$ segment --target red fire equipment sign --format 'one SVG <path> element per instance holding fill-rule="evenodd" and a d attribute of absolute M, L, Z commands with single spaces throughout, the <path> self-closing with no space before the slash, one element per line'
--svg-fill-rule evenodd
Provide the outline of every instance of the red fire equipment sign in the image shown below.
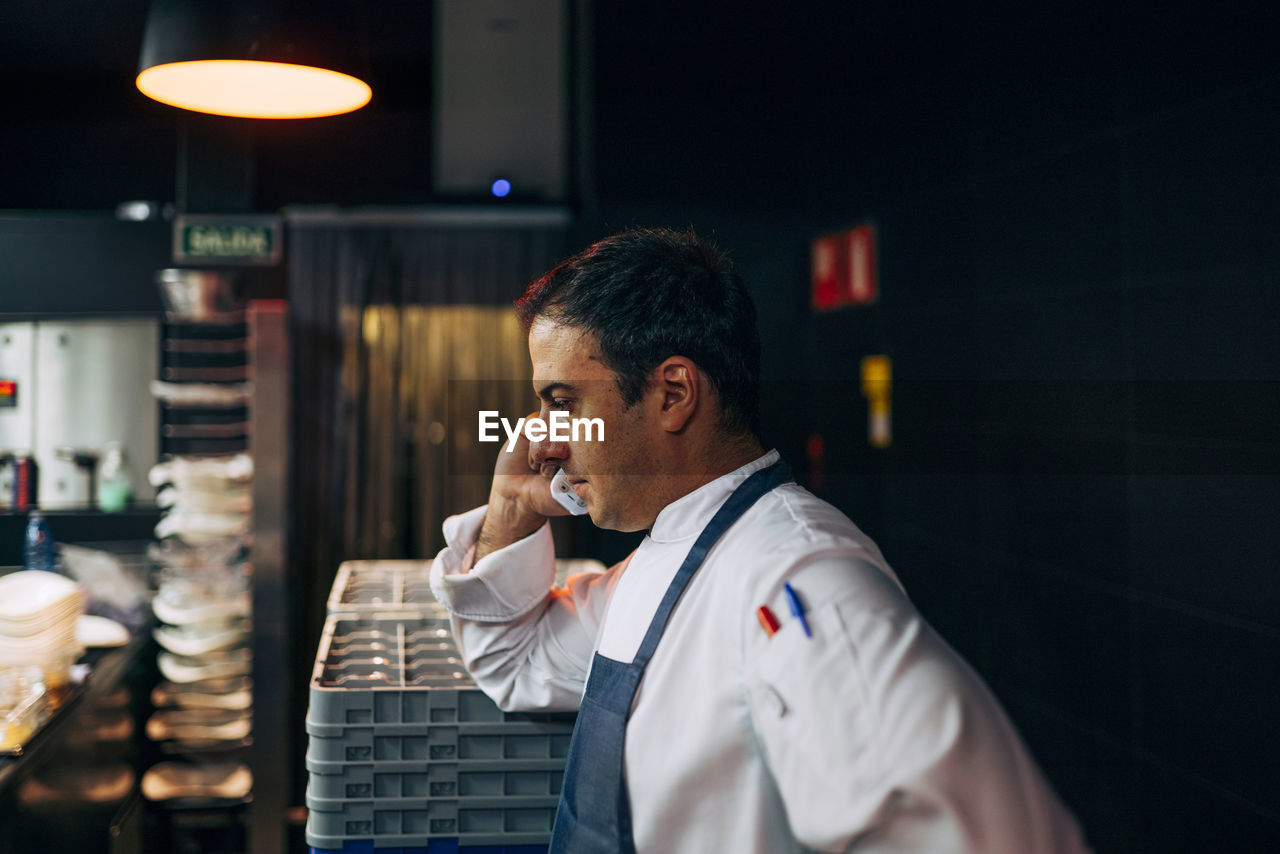
<path fill-rule="evenodd" d="M 811 302 L 814 310 L 825 311 L 847 306 L 868 305 L 876 302 L 878 296 L 876 234 L 874 225 L 865 223 L 841 232 L 820 237 L 814 240 L 811 246 Z"/>

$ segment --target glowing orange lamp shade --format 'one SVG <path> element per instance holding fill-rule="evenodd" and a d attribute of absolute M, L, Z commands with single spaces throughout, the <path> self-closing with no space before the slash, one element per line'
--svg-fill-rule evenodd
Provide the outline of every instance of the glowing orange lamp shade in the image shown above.
<path fill-rule="evenodd" d="M 336 71 L 291 63 L 246 60 L 212 59 L 166 63 L 145 69 L 136 77 L 136 85 L 142 93 L 158 101 L 180 108 L 212 114 L 253 118 L 306 118 L 334 115 L 357 110 L 369 102 L 372 95 L 371 86 L 356 77 Z"/>
<path fill-rule="evenodd" d="M 341 114 L 360 109 L 372 99 L 366 50 L 361 35 L 360 2 L 353 0 L 152 0 L 142 44 L 136 86 L 146 96 L 178 108 L 219 115 L 253 118 L 307 118 Z"/>

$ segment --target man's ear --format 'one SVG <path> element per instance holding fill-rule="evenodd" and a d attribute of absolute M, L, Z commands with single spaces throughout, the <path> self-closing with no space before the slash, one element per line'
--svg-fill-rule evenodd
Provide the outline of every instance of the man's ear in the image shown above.
<path fill-rule="evenodd" d="M 694 414 L 699 403 L 700 375 L 695 363 L 683 356 L 672 356 L 663 361 L 655 370 L 655 386 L 662 394 L 660 421 L 664 429 L 674 433 L 683 430 Z"/>

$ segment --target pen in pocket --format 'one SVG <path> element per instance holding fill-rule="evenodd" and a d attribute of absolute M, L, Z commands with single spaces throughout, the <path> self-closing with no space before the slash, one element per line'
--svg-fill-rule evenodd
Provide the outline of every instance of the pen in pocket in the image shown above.
<path fill-rule="evenodd" d="M 784 591 L 786 595 L 791 612 L 798 620 L 807 638 L 812 638 L 812 633 L 809 624 L 805 617 L 805 610 L 798 596 L 789 583 L 784 583 Z"/>

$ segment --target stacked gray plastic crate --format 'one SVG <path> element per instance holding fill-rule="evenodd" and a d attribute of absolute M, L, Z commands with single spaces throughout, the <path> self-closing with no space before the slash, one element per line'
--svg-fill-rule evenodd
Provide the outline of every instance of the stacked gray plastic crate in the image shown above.
<path fill-rule="evenodd" d="M 434 601 L 427 584 L 429 561 L 353 561 L 342 564 L 332 588 L 327 617 L 311 680 L 306 728 L 308 735 L 307 843 L 315 852 L 353 852 L 385 848 L 425 852 L 460 851 L 472 854 L 546 851 L 559 794 L 572 728 L 572 716 L 505 714 L 477 688 L 464 670 L 443 608 Z"/>

